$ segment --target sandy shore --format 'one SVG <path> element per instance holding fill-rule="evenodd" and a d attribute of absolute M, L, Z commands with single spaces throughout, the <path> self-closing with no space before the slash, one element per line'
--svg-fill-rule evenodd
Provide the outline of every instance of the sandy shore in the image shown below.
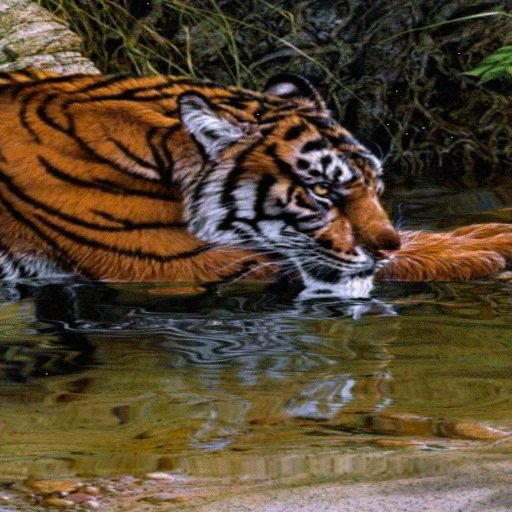
<path fill-rule="evenodd" d="M 415 478 L 388 482 L 341 485 L 329 484 L 276 490 L 236 496 L 217 500 L 196 510 L 203 512 L 384 512 L 418 512 L 422 511 L 435 512 L 512 512 L 512 464 L 494 464 L 479 465 L 473 470 L 441 477 Z"/>
<path fill-rule="evenodd" d="M 232 481 L 208 475 L 196 477 L 170 472 L 155 472 L 137 476 L 118 476 L 105 478 L 38 479 L 27 479 L 21 482 L 0 485 L 0 512 L 63 510 L 116 512 L 293 512 L 512 512 L 512 455 L 506 442 L 471 450 L 421 451 L 406 451 L 384 453 L 372 458 L 366 472 L 359 474 L 355 471 L 338 475 L 322 472 L 322 483 L 301 484 L 296 480 L 261 479 Z"/>

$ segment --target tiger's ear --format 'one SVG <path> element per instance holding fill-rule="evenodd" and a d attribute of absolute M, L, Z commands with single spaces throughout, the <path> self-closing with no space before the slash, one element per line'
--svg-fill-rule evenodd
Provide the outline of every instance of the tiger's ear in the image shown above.
<path fill-rule="evenodd" d="M 218 115 L 206 99 L 201 95 L 193 93 L 185 93 L 178 98 L 180 116 L 183 126 L 193 137 L 206 156 L 211 159 L 216 159 L 229 146 L 246 135 L 246 133 L 242 126 L 237 125 Z"/>
<path fill-rule="evenodd" d="M 269 94 L 275 95 L 287 99 L 307 99 L 312 101 L 321 109 L 327 109 L 326 105 L 320 94 L 308 79 L 299 74 L 279 74 L 270 78 L 266 84 L 263 92 Z"/>

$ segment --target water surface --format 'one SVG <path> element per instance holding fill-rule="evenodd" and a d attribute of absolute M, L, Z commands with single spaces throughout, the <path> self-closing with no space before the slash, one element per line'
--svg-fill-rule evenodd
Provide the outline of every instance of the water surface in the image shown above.
<path fill-rule="evenodd" d="M 454 454 L 471 451 L 483 461 L 489 457 L 510 458 L 508 432 L 512 430 L 512 286 L 505 281 L 463 283 L 408 284 L 380 283 L 370 299 L 300 301 L 293 293 L 269 291 L 263 284 L 242 284 L 199 291 L 174 285 L 55 283 L 4 287 L 0 310 L 0 481 L 81 476 L 139 475 L 159 471 L 231 481 L 312 482 L 345 478 L 365 481 L 402 476 L 422 476 L 447 471 L 461 463 Z M 400 212 L 411 225 L 433 226 L 459 217 L 459 212 L 442 211 L 433 199 L 401 199 Z M 486 218 L 506 216 L 506 200 L 494 202 Z"/>

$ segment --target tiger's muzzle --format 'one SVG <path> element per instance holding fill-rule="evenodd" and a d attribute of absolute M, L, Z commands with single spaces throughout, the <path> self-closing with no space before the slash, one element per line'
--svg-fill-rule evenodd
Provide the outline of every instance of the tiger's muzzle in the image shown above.
<path fill-rule="evenodd" d="M 372 188 L 360 191 L 348 197 L 340 209 L 343 216 L 345 216 L 351 227 L 355 243 L 364 247 L 377 256 L 382 258 L 383 254 L 379 251 L 397 251 L 400 247 L 400 240 L 399 235 L 393 226 L 387 214 L 381 204 L 377 195 Z"/>

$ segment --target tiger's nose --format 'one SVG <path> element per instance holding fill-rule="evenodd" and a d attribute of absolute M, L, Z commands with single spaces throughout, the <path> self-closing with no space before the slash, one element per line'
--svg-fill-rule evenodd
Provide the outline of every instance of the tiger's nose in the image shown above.
<path fill-rule="evenodd" d="M 343 208 L 343 212 L 351 223 L 357 243 L 365 246 L 371 251 L 393 251 L 400 248 L 400 239 L 387 214 L 381 204 L 374 190 L 365 190 L 347 201 Z"/>
<path fill-rule="evenodd" d="M 390 251 L 394 251 L 400 249 L 400 237 L 396 230 L 391 226 L 387 227 L 381 228 L 379 230 L 367 233 L 360 237 L 361 238 L 361 242 L 371 250 L 377 251 L 381 250 Z"/>

